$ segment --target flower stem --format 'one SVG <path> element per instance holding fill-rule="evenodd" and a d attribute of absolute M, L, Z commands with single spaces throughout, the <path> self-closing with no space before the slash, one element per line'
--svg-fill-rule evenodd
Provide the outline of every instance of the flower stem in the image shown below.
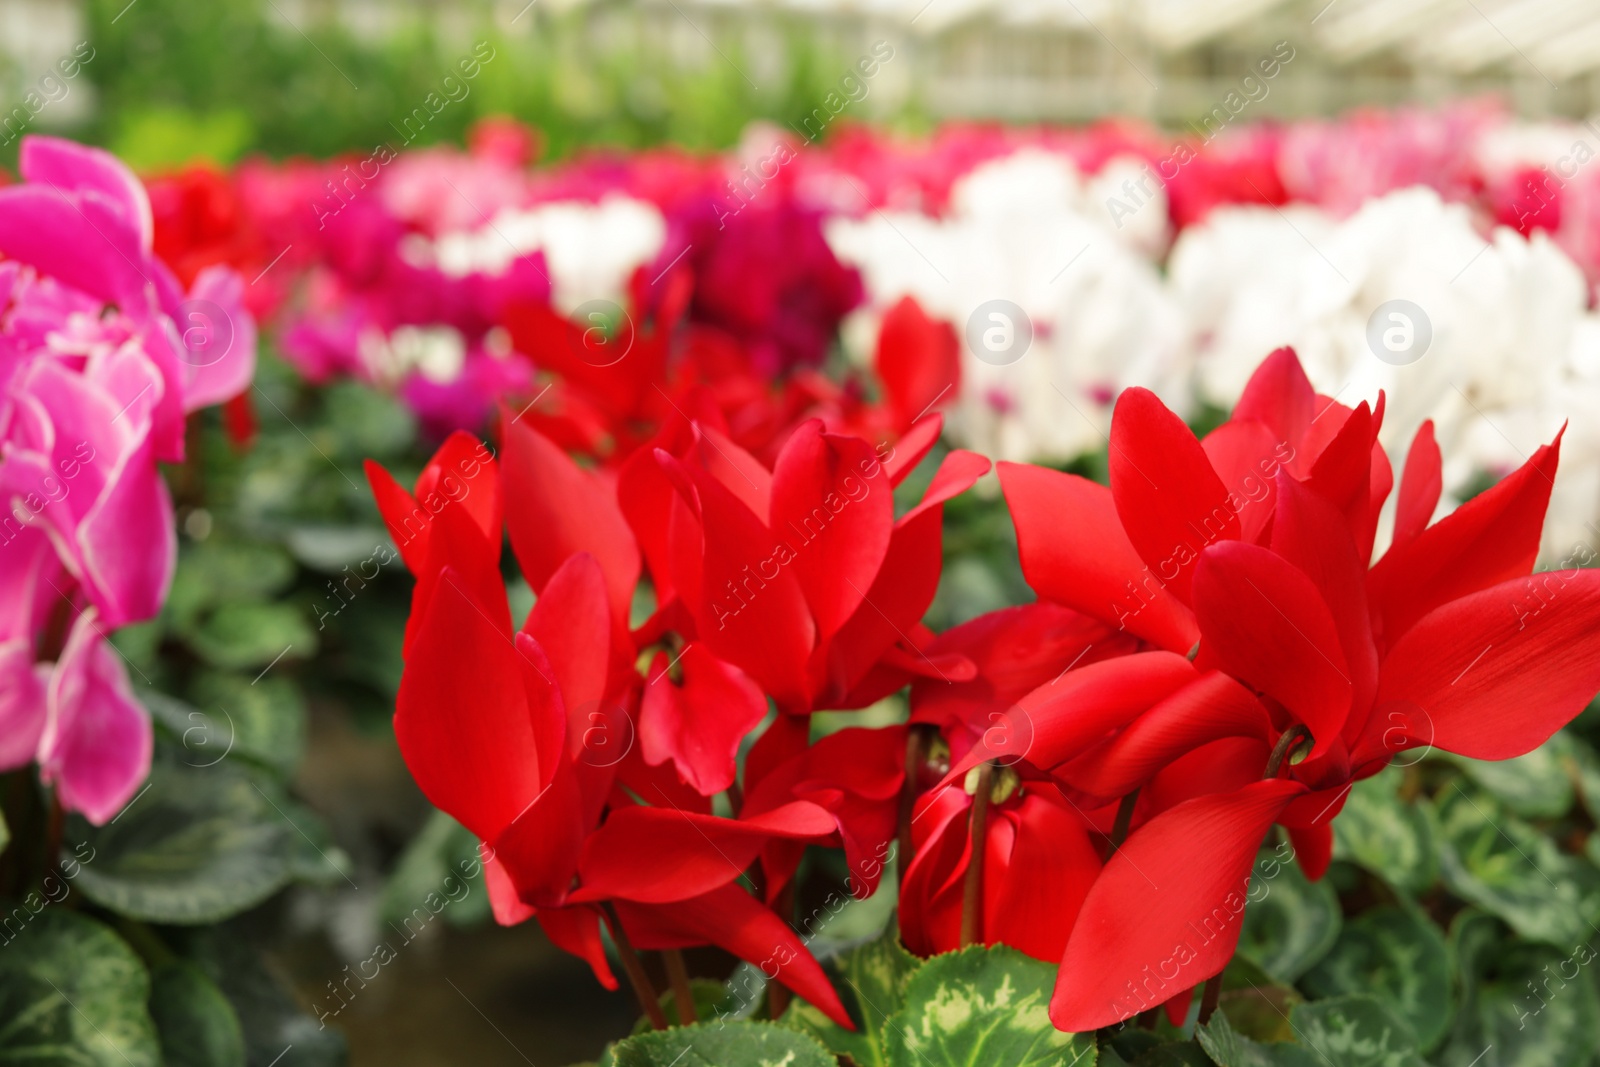
<path fill-rule="evenodd" d="M 797 870 L 793 877 L 783 888 L 774 902 L 774 910 L 783 922 L 792 926 L 796 897 L 796 881 L 800 876 Z M 768 982 L 768 1006 L 770 1019 L 776 1020 L 785 1012 L 791 999 L 790 990 L 774 977 Z"/>
<path fill-rule="evenodd" d="M 1104 858 L 1104 862 L 1109 862 L 1111 858 L 1120 848 L 1126 839 L 1139 794 L 1138 788 L 1123 797 L 1120 803 Z"/>
<path fill-rule="evenodd" d="M 1264 770 L 1263 779 L 1275 779 L 1284 760 L 1297 747 L 1300 742 L 1310 737 L 1310 731 L 1302 724 L 1296 724 L 1281 735 L 1272 752 Z"/>
<path fill-rule="evenodd" d="M 669 1025 L 656 993 L 642 962 L 630 942 L 613 905 L 609 901 L 602 904 L 617 950 L 641 1007 L 655 1029 L 666 1030 Z"/>
<path fill-rule="evenodd" d="M 986 761 L 979 766 L 969 826 L 970 854 L 964 880 L 960 935 L 960 947 L 983 942 L 982 917 L 984 862 L 985 862 L 988 812 L 993 784 L 994 761 Z"/>
<path fill-rule="evenodd" d="M 907 868 L 912 858 L 912 825 L 920 771 L 928 750 L 928 726 L 914 723 L 908 726 L 904 769 L 905 775 L 900 799 L 896 851 L 897 875 L 902 888 Z"/>
<path fill-rule="evenodd" d="M 64 833 L 64 813 L 58 792 L 52 788 L 49 792 L 47 820 L 44 847 L 42 880 L 48 878 L 58 868 Z"/>
<path fill-rule="evenodd" d="M 698 1022 L 692 989 L 682 952 L 678 949 L 668 949 L 663 951 L 662 955 L 668 977 L 673 989 L 679 1024 L 688 1025 Z"/>
<path fill-rule="evenodd" d="M 1219 1002 L 1223 976 L 1220 972 L 1207 981 L 1204 987 L 1198 1019 L 1199 1024 L 1203 1025 L 1207 1023 L 1216 1010 Z"/>

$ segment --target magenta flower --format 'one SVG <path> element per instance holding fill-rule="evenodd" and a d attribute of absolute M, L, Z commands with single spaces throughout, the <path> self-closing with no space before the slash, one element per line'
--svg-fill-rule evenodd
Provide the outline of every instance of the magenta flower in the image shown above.
<path fill-rule="evenodd" d="M 185 414 L 247 389 L 255 366 L 255 326 L 242 304 L 244 286 L 236 274 L 222 267 L 203 270 L 187 293 L 153 252 L 150 201 L 135 176 L 110 154 L 62 140 L 32 137 L 22 143 L 19 167 L 26 183 L 0 190 L 0 500 L 0 723 L 0 771 L 36 762 L 64 806 L 102 823 L 118 811 L 147 775 L 152 751 L 150 721 L 132 693 L 120 656 L 105 640 L 109 630 L 155 616 L 170 586 L 177 553 L 172 504 L 157 463 L 183 460 Z"/>

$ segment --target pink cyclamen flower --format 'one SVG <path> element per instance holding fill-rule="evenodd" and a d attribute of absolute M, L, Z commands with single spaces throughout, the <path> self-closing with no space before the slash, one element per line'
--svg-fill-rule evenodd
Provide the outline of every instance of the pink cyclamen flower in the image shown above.
<path fill-rule="evenodd" d="M 153 252 L 150 202 L 135 175 L 108 153 L 50 137 L 23 140 L 19 161 L 24 183 L 0 191 L 0 547 L 0 771 L 36 762 L 64 805 L 102 823 L 116 813 L 147 775 L 151 756 L 151 726 L 131 690 L 120 655 L 105 640 L 110 630 L 155 616 L 165 599 L 176 563 L 173 505 L 156 464 L 183 460 L 185 414 L 247 389 L 255 368 L 255 325 L 243 306 L 244 283 L 230 269 L 206 268 L 186 292 Z"/>

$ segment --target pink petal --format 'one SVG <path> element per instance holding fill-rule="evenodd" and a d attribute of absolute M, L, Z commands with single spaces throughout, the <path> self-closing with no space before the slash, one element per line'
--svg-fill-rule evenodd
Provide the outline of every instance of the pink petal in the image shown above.
<path fill-rule="evenodd" d="M 49 684 L 49 716 L 40 744 L 41 779 L 56 786 L 63 808 L 82 813 L 92 824 L 103 825 L 132 798 L 149 773 L 153 747 L 151 719 L 134 697 L 121 657 L 104 638 L 92 607 L 77 618 Z"/>

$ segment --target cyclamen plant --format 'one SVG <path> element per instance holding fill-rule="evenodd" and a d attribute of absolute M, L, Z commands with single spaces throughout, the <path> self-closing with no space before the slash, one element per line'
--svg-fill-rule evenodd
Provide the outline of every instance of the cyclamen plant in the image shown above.
<path fill-rule="evenodd" d="M 939 417 L 919 421 L 892 447 L 803 423 L 766 467 L 714 425 L 679 419 L 612 473 L 581 468 L 544 436 L 503 412 L 498 462 L 467 434 L 452 436 L 424 471 L 414 496 L 369 464 L 377 501 L 416 581 L 395 724 L 402 755 L 428 798 L 481 839 L 495 918 L 509 924 L 531 919 L 614 988 L 601 930 L 608 931 L 654 1026 L 668 1024 L 637 951 L 663 949 L 680 1022 L 696 1016 L 680 950 L 709 943 L 730 951 L 809 1003 L 791 1006 L 774 989 L 766 1012 L 828 1049 L 739 1023 L 632 1039 L 613 1050 L 616 1063 L 663 1064 L 692 1045 L 708 1056 L 791 1055 L 791 1062 L 901 1063 L 939 1037 L 933 1001 L 958 1001 L 964 1018 L 1048 1019 L 1060 1034 L 1033 1038 L 1016 1063 L 1077 1063 L 1119 1025 L 1163 1007 L 1173 1027 L 1197 1017 L 1208 1054 L 1243 1063 L 1238 1037 L 1213 1013 L 1242 929 L 1252 865 L 1268 833 L 1281 826 L 1307 879 L 1321 879 L 1333 854 L 1333 824 L 1354 787 L 1414 748 L 1498 761 L 1530 752 L 1578 714 L 1600 687 L 1600 572 L 1531 577 L 1560 436 L 1500 483 L 1434 523 L 1442 471 L 1428 423 L 1407 451 L 1389 548 L 1369 567 L 1394 472 L 1378 439 L 1385 401 L 1349 407 L 1315 393 L 1290 349 L 1263 362 L 1228 421 L 1201 439 L 1147 390 L 1124 391 L 1112 418 L 1108 486 L 1038 466 L 1000 464 L 1025 577 L 1040 599 L 934 634 L 921 624 L 940 578 L 942 506 L 989 470 L 987 459 L 958 449 L 942 457 L 920 500 L 897 517 L 893 489 L 931 453 Z M 898 925 L 836 966 L 837 988 L 789 923 L 806 848 L 841 849 L 856 897 L 876 892 L 892 842 L 900 857 Z M 813 734 L 813 711 L 860 709 L 909 687 L 910 723 Z M 504 536 L 537 600 L 524 621 L 513 618 L 501 572 Z"/>
<path fill-rule="evenodd" d="M 19 150 L 23 183 L 0 190 L 0 385 L 0 494 L 7 503 L 0 534 L 0 772 L 36 763 L 58 806 L 102 825 L 120 811 L 148 776 L 153 744 L 150 718 L 136 697 L 121 656 L 107 641 L 108 632 L 155 616 L 172 581 L 176 551 L 173 505 L 157 464 L 183 461 L 187 413 L 234 397 L 249 386 L 255 363 L 255 325 L 242 305 L 244 284 L 235 272 L 218 266 L 201 270 L 186 292 L 154 251 L 150 203 L 138 179 L 110 154 L 62 140 L 28 136 Z"/>

